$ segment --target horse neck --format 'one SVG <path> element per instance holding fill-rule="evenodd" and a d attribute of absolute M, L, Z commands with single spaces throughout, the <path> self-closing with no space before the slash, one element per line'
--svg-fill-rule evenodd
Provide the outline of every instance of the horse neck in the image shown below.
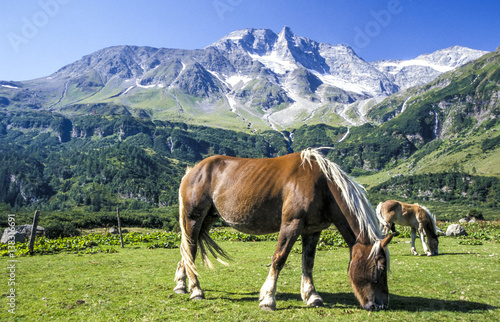
<path fill-rule="evenodd" d="M 350 248 L 357 243 L 368 244 L 372 243 L 367 233 L 361 231 L 358 221 L 353 214 L 348 211 L 346 205 L 335 204 L 335 209 L 333 213 L 332 219 L 334 224 Z"/>
<path fill-rule="evenodd" d="M 349 227 L 353 234 L 355 238 L 355 242 L 363 244 L 371 244 L 373 243 L 371 239 L 366 231 L 361 231 L 358 221 L 354 216 L 350 216 L 350 213 L 349 215 L 345 215 L 346 220 L 349 222 Z"/>
<path fill-rule="evenodd" d="M 334 207 L 332 219 L 334 224 L 337 228 L 345 240 L 347 244 L 351 247 L 356 243 L 367 244 L 371 244 L 373 243 L 367 231 L 362 231 L 358 220 L 354 214 L 350 211 L 346 203 L 342 199 L 340 191 L 330 186 L 330 190 L 333 194 L 336 201 Z"/>

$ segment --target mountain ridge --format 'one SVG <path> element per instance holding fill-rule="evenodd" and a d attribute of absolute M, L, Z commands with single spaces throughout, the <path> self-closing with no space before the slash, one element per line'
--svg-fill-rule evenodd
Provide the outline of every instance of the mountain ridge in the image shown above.
<path fill-rule="evenodd" d="M 45 109 L 64 113 L 69 109 L 78 115 L 77 104 L 110 104 L 124 106 L 129 114 L 154 119 L 172 119 L 246 130 L 284 129 L 302 124 L 327 123 L 335 125 L 349 125 L 366 123 L 365 113 L 382 99 L 422 80 L 432 79 L 441 73 L 431 66 L 444 66 L 448 70 L 485 53 L 460 47 L 448 47 L 448 55 L 441 51 L 419 56 L 421 61 L 434 61 L 427 66 L 400 65 L 406 61 L 388 61 L 366 62 L 348 46 L 322 43 L 296 35 L 286 26 L 277 34 L 268 29 L 245 29 L 234 31 L 203 49 L 189 50 L 126 45 L 103 48 L 61 68 L 47 77 L 21 82 L 0 82 L 0 107 L 8 109 Z M 399 64 L 398 75 L 394 75 L 392 64 Z"/>

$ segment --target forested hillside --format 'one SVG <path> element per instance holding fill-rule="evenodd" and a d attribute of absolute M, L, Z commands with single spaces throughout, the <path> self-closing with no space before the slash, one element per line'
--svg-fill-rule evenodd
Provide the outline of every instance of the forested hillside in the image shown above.
<path fill-rule="evenodd" d="M 75 207 L 83 207 L 88 211 L 111 210 L 117 205 L 132 209 L 150 206 L 167 206 L 177 203 L 177 188 L 186 166 L 214 154 L 248 157 L 268 157 L 287 153 L 288 143 L 278 132 L 266 132 L 255 135 L 206 127 L 192 126 L 182 123 L 156 122 L 131 117 L 91 115 L 71 120 L 56 114 L 33 112 L 29 113 L 0 113 L 0 195 L 0 202 L 5 202 L 15 209 L 25 206 L 53 210 L 66 210 Z"/>
<path fill-rule="evenodd" d="M 232 156 L 265 158 L 279 156 L 313 146 L 334 147 L 323 152 L 353 176 L 366 175 L 393 168 L 408 161 L 417 162 L 426 152 L 426 146 L 420 149 L 401 135 L 395 135 L 371 125 L 349 128 L 324 125 L 305 125 L 289 132 L 282 133 L 271 131 L 252 134 L 208 127 L 114 115 L 90 115 L 70 119 L 54 113 L 32 111 L 28 113 L 0 113 L 0 201 L 13 211 L 39 209 L 46 211 L 76 211 L 80 213 L 112 212 L 117 207 L 131 211 L 142 211 L 177 205 L 177 189 L 186 167 L 214 154 L 224 154 Z M 430 178 L 426 175 L 398 176 L 371 188 L 370 192 L 374 197 L 373 202 L 383 197 L 436 201 L 478 206 L 499 207 L 500 187 L 498 179 L 476 175 L 446 172 Z M 497 136 L 483 141 L 482 152 L 496 151 L 500 142 Z M 459 167 L 450 170 L 460 171 Z"/>
<path fill-rule="evenodd" d="M 486 177 L 457 172 L 446 172 L 430 175 L 396 176 L 385 182 L 374 187 L 368 191 L 372 194 L 390 195 L 395 199 L 407 199 L 424 201 L 436 201 L 446 203 L 465 205 L 463 206 L 498 208 L 500 207 L 500 179 L 493 177 Z"/>

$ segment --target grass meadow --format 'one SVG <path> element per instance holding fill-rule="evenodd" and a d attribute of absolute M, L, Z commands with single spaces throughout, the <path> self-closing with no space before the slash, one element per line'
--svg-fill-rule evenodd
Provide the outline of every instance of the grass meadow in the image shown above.
<path fill-rule="evenodd" d="M 10 258 L 3 256 L 0 260 L 2 275 L 0 281 L 1 299 L 0 321 L 162 321 L 190 321 L 195 320 L 218 321 L 272 321 L 295 320 L 307 321 L 332 320 L 365 321 L 411 320 L 500 321 L 500 243 L 496 240 L 477 243 L 454 237 L 440 237 L 440 255 L 435 257 L 411 256 L 409 238 L 396 237 L 390 245 L 391 261 L 391 272 L 389 276 L 390 306 L 388 311 L 368 312 L 361 309 L 351 290 L 346 272 L 349 259 L 348 247 L 317 252 L 314 274 L 316 287 L 326 303 L 322 308 L 307 308 L 300 298 L 301 254 L 296 251 L 291 253 L 278 281 L 277 298 L 277 310 L 273 312 L 262 311 L 258 306 L 258 293 L 267 275 L 276 241 L 241 242 L 237 241 L 222 241 L 218 242 L 233 258 L 228 267 L 216 263 L 214 269 L 203 267 L 198 260 L 201 285 L 205 292 L 206 300 L 190 302 L 189 295 L 174 294 L 172 290 L 174 286 L 173 277 L 180 255 L 178 249 L 150 248 L 140 245 L 129 245 L 115 253 L 76 254 L 64 252 L 50 255 L 19 256 L 15 265 L 15 315 L 8 312 L 10 285 L 8 287 Z M 421 252 L 421 244 L 417 239 L 417 250 Z"/>

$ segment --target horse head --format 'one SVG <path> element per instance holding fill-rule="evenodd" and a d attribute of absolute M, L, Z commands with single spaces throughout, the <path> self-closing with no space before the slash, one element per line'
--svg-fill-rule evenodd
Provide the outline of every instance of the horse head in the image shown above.
<path fill-rule="evenodd" d="M 436 234 L 433 236 L 432 237 L 429 233 L 428 236 L 428 243 L 431 255 L 429 256 L 438 255 L 438 250 L 439 242 L 438 237 Z"/>
<path fill-rule="evenodd" d="M 374 310 L 387 309 L 389 304 L 389 292 L 387 282 L 387 271 L 389 267 L 389 256 L 385 248 L 395 234 L 391 234 L 381 241 L 374 244 L 365 244 L 357 243 L 352 247 L 348 273 L 351 285 L 358 300 L 363 308 L 370 311 Z"/>

